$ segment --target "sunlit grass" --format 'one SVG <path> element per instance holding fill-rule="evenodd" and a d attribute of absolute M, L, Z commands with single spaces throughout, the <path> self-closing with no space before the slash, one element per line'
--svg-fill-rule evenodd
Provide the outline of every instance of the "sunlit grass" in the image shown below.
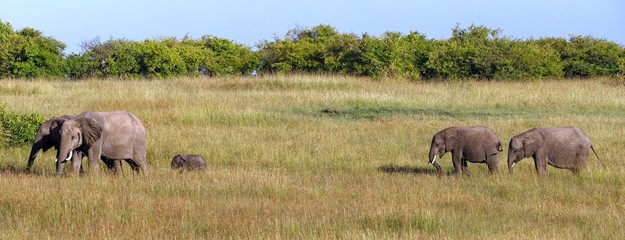
<path fill-rule="evenodd" d="M 442 238 L 497 239 L 625 239 L 622 199 L 625 192 L 625 170 L 621 164 L 625 143 L 619 133 L 625 131 L 625 88 L 609 79 L 517 82 L 379 82 L 366 79 L 332 76 L 270 76 L 261 78 L 241 78 L 142 80 L 132 81 L 0 80 L 0 101 L 7 104 L 7 110 L 20 113 L 37 112 L 47 117 L 91 111 L 129 110 L 142 120 L 148 132 L 148 161 L 151 169 L 146 176 L 133 176 L 126 165 L 121 179 L 109 175 L 54 178 L 54 150 L 41 154 L 35 163 L 33 173 L 23 174 L 29 147 L 3 149 L 0 156 L 0 239 L 62 238 L 81 239 L 94 237 L 108 239 L 218 238 L 357 239 L 438 239 Z M 594 156 L 590 155 L 588 169 L 580 175 L 550 167 L 546 178 L 536 176 L 532 159 L 526 159 L 519 163 L 514 175 L 507 174 L 505 150 L 499 157 L 499 176 L 488 176 L 486 166 L 470 163 L 471 176 L 436 176 L 426 158 L 433 133 L 451 125 L 485 125 L 495 130 L 506 146 L 511 137 L 532 127 L 574 125 L 587 133 L 608 169 L 603 169 Z M 202 154 L 207 161 L 207 172 L 183 174 L 168 169 L 171 158 L 180 153 Z M 447 154 L 440 162 L 446 172 L 453 169 Z M 334 109 L 337 113 L 322 113 L 323 109 Z"/>

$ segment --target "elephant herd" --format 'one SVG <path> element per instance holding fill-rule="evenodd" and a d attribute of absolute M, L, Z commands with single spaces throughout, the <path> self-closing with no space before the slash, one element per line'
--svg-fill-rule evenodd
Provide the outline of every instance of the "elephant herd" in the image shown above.
<path fill-rule="evenodd" d="M 533 157 L 538 175 L 545 176 L 547 164 L 557 168 L 568 169 L 576 173 L 586 167 L 590 149 L 601 162 L 589 138 L 578 128 L 569 126 L 556 128 L 534 128 L 513 137 L 510 141 L 508 148 L 508 170 L 512 175 L 515 164 L 525 158 Z M 501 140 L 492 129 L 482 126 L 473 126 L 471 127 L 452 127 L 444 129 L 433 136 L 429 155 L 429 163 L 434 164 L 440 176 L 442 172 L 440 165 L 435 161 L 438 156 L 442 157 L 446 152 L 451 152 L 455 174 L 461 173 L 470 174 L 467 162 L 480 163 L 486 163 L 490 174 L 497 174 L 498 164 L 498 153 L 503 151 Z"/>
<path fill-rule="evenodd" d="M 146 157 L 146 131 L 141 121 L 134 114 L 124 111 L 116 111 L 112 112 L 84 112 L 78 115 L 66 115 L 59 117 L 54 117 L 41 124 L 35 137 L 25 171 L 30 171 L 36 157 L 40 150 L 46 151 L 53 147 L 57 150 L 56 161 L 56 175 L 59 176 L 63 174 L 67 161 L 72 161 L 72 172 L 77 173 L 82 169 L 81 163 L 83 156 L 87 156 L 90 169 L 95 172 L 99 171 L 98 161 L 102 160 L 110 171 L 116 174 L 121 174 L 121 162 L 126 161 L 135 173 L 146 172 L 148 168 Z M 172 169 L 181 168 L 188 170 L 202 170 L 206 167 L 203 158 L 197 155 L 179 155 L 172 159 Z"/>
<path fill-rule="evenodd" d="M 34 140 L 25 171 L 30 171 L 39 150 L 46 151 L 53 147 L 57 150 L 56 161 L 56 176 L 63 174 L 67 161 L 71 161 L 72 172 L 77 173 L 81 171 L 82 157 L 87 156 L 90 170 L 94 172 L 100 171 L 98 161 L 102 160 L 109 170 L 116 174 L 121 174 L 121 161 L 126 161 L 135 173 L 146 172 L 148 168 L 146 157 L 146 131 L 141 121 L 132 113 L 124 111 L 112 112 L 84 112 L 78 115 L 67 115 L 52 118 L 41 124 Z M 508 145 L 508 169 L 511 174 L 516 163 L 524 158 L 533 157 L 537 173 L 542 176 L 546 174 L 546 166 L 568 169 L 576 173 L 585 168 L 590 148 L 599 159 L 589 138 L 580 129 L 573 127 L 562 127 L 558 128 L 534 128 L 513 137 Z M 490 174 L 495 174 L 498 170 L 498 154 L 503 151 L 501 140 L 492 129 L 482 126 L 450 127 L 437 133 L 433 136 L 429 154 L 429 162 L 435 166 L 439 175 L 442 175 L 442 170 L 436 159 L 451 151 L 454 173 L 470 174 L 467 162 L 486 163 Z M 204 170 L 206 166 L 204 159 L 198 155 L 176 155 L 171 161 L 171 168 L 191 171 L 196 170 Z"/>

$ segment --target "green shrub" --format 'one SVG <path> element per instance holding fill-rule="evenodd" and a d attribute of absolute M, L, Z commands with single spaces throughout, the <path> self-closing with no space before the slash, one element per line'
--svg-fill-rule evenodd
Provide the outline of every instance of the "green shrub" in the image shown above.
<path fill-rule="evenodd" d="M 237 75 L 246 74 L 257 68 L 259 64 L 259 60 L 256 54 L 249 48 L 245 46 L 229 40 L 207 35 L 199 40 L 202 51 L 211 54 L 206 56 L 206 61 L 210 64 L 206 64 L 206 66 L 209 71 L 209 75 Z"/>
<path fill-rule="evenodd" d="M 44 117 L 36 113 L 28 114 L 17 114 L 6 112 L 6 106 L 4 103 L 0 103 L 0 130 L 3 137 L 2 145 L 7 146 L 20 146 L 27 145 L 32 143 L 40 125 L 47 120 Z"/>
<path fill-rule="evenodd" d="M 334 27 L 327 25 L 320 25 L 309 29 L 293 29 L 288 32 L 284 39 L 275 38 L 273 42 L 267 41 L 262 42 L 258 45 L 262 71 L 285 73 L 299 72 L 318 73 L 345 74 L 378 78 L 398 78 L 419 79 L 425 72 L 424 64 L 427 60 L 427 52 L 431 47 L 431 41 L 426 40 L 424 36 L 414 32 L 406 36 L 396 32 L 386 32 L 380 37 L 363 34 L 361 38 L 353 34 L 339 34 Z"/>
<path fill-rule="evenodd" d="M 565 77 L 585 77 L 608 76 L 616 76 L 619 72 L 619 62 L 622 57 L 623 48 L 616 43 L 601 39 L 593 38 L 589 36 L 571 36 L 568 42 L 564 44 L 560 41 L 555 44 L 556 48 L 560 52 L 563 63 L 563 69 Z"/>
<path fill-rule="evenodd" d="M 490 79 L 495 78 L 498 70 L 498 65 L 506 61 L 502 58 L 506 52 L 503 48 L 509 40 L 500 36 L 501 30 L 497 29 L 490 29 L 483 26 L 478 26 L 472 25 L 466 29 L 462 29 L 457 25 L 453 30 L 452 37 L 446 41 L 438 41 L 437 46 L 434 51 L 430 53 L 427 65 L 431 70 L 433 77 L 442 78 L 467 78 Z"/>
<path fill-rule="evenodd" d="M 111 39 L 105 42 L 96 39 L 83 45 L 83 53 L 79 55 L 72 55 L 67 59 L 68 75 L 79 78 L 84 77 L 125 78 L 148 77 L 165 78 L 177 76 L 183 76 L 203 74 L 211 76 L 224 75 L 236 75 L 248 73 L 257 67 L 259 61 L 255 53 L 249 48 L 231 41 L 210 36 L 205 36 L 198 40 L 194 40 L 186 37 L 181 40 L 174 38 L 147 39 L 142 42 L 136 42 L 120 39 Z"/>
<path fill-rule="evenodd" d="M 563 77 L 563 67 L 558 50 L 553 46 L 561 43 L 552 39 L 542 40 L 519 40 L 501 36 L 501 30 L 497 29 L 493 30 L 485 27 L 472 25 L 466 29 L 461 29 L 457 26 L 453 31 L 452 37 L 448 40 L 436 41 L 436 46 L 429 54 L 429 59 L 426 64 L 429 69 L 429 77 L 444 78 L 511 79 L 526 79 L 559 78 Z"/>

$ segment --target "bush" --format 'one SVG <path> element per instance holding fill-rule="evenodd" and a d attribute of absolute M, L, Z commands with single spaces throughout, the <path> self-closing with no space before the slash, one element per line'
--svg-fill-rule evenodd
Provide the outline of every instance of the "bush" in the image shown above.
<path fill-rule="evenodd" d="M 378 78 L 396 78 L 419 79 L 425 72 L 424 64 L 427 60 L 427 53 L 431 47 L 431 41 L 426 40 L 424 36 L 414 32 L 406 36 L 396 32 L 387 32 L 381 37 L 371 36 L 364 33 L 361 38 L 353 34 L 339 34 L 334 27 L 327 25 L 320 25 L 309 29 L 291 29 L 282 40 L 277 38 L 272 42 L 266 40 L 258 45 L 261 62 L 261 69 L 268 72 L 287 73 L 299 72 L 318 73 L 345 74 Z"/>
<path fill-rule="evenodd" d="M 566 77 L 584 77 L 607 76 L 616 76 L 619 72 L 619 62 L 622 58 L 622 53 L 623 49 L 616 43 L 601 39 L 591 38 L 593 37 L 572 36 L 567 44 L 560 51 L 562 55 L 562 59 L 564 66 L 564 72 Z"/>
<path fill-rule="evenodd" d="M 83 45 L 83 53 L 79 55 L 73 55 L 68 58 L 68 75 L 75 78 L 89 77 L 120 78 L 152 77 L 163 78 L 204 74 L 209 76 L 246 74 L 258 66 L 258 59 L 251 49 L 231 41 L 210 36 L 205 36 L 198 40 L 194 40 L 186 37 L 181 40 L 174 38 L 163 38 L 136 42 L 120 39 L 111 39 L 105 42 L 96 39 Z"/>
<path fill-rule="evenodd" d="M 0 130 L 3 137 L 2 145 L 7 146 L 22 146 L 32 144 L 33 142 L 39 127 L 46 119 L 40 115 L 35 113 L 29 114 L 17 114 L 6 112 L 6 106 L 3 102 L 0 106 Z"/>
<path fill-rule="evenodd" d="M 429 59 L 426 64 L 429 69 L 429 77 L 444 78 L 511 79 L 526 79 L 561 78 L 563 74 L 562 65 L 559 52 L 554 47 L 551 40 L 518 40 L 502 36 L 499 29 L 494 30 L 481 26 L 472 26 L 466 29 L 454 28 L 452 37 L 446 41 L 436 41 L 436 47 L 429 54 Z"/>
<path fill-rule="evenodd" d="M 201 49 L 206 55 L 204 62 L 206 62 L 205 67 L 209 70 L 208 75 L 238 75 L 247 74 L 259 67 L 259 60 L 256 54 L 249 48 L 243 45 L 235 43 L 229 40 L 206 35 L 199 40 Z"/>
<path fill-rule="evenodd" d="M 0 77 L 7 77 L 16 78 L 25 77 L 29 78 L 38 77 L 48 77 L 63 76 L 64 57 L 63 52 L 66 46 L 61 42 L 52 38 L 43 36 L 42 32 L 31 28 L 25 28 L 16 32 L 9 23 L 4 23 L 0 20 Z"/>

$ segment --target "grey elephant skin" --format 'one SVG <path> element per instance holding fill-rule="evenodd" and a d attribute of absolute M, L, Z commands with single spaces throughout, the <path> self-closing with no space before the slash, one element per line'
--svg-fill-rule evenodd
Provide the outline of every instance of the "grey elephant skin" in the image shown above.
<path fill-rule="evenodd" d="M 436 160 L 437 156 L 443 157 L 446 152 L 451 152 L 454 171 L 457 175 L 462 172 L 468 175 L 470 174 L 468 167 L 467 162 L 478 163 L 487 163 L 489 174 L 496 174 L 498 171 L 498 153 L 503 151 L 501 140 L 493 130 L 487 127 L 481 126 L 473 126 L 469 127 L 449 127 L 437 133 L 433 136 L 429 155 L 429 162 L 435 166 L 440 176 L 444 173 Z"/>
<path fill-rule="evenodd" d="M 64 115 L 60 117 L 53 117 L 49 119 L 45 122 L 40 125 L 31 148 L 31 149 L 25 172 L 30 172 L 37 156 L 40 150 L 41 151 L 45 152 L 53 147 L 58 150 L 60 143 L 60 133 L 61 125 L 67 120 L 76 118 L 76 115 Z M 74 151 L 72 158 L 72 168 L 75 173 L 79 172 L 81 168 L 82 153 L 78 151 Z"/>
<path fill-rule="evenodd" d="M 179 169 L 189 171 L 204 171 L 206 167 L 206 165 L 205 161 L 203 157 L 199 155 L 187 154 L 183 155 L 176 155 L 172 160 L 171 165 L 171 169 Z"/>
<path fill-rule="evenodd" d="M 598 160 L 601 161 L 598 156 L 588 136 L 577 127 L 570 127 L 547 128 L 534 128 L 513 137 L 510 141 L 508 149 L 508 168 L 511 175 L 513 173 L 514 165 L 522 159 L 532 157 L 534 161 L 537 174 L 543 177 L 546 173 L 546 166 L 550 165 L 557 168 L 568 169 L 575 173 L 586 168 L 589 151 L 591 148 Z"/>
<path fill-rule="evenodd" d="M 60 130 L 60 140 L 59 149 L 57 153 L 57 176 L 62 175 L 65 166 L 65 162 L 71 159 L 74 151 L 79 151 L 87 155 L 90 168 L 92 172 L 99 172 L 99 167 L 98 163 L 99 159 L 103 159 L 107 165 L 115 174 L 121 174 L 121 161 L 124 160 L 129 163 L 134 173 L 147 172 L 148 168 L 146 157 L 146 131 L 141 121 L 134 114 L 124 111 L 115 111 L 113 112 L 84 112 L 72 119 L 64 121 Z"/>

